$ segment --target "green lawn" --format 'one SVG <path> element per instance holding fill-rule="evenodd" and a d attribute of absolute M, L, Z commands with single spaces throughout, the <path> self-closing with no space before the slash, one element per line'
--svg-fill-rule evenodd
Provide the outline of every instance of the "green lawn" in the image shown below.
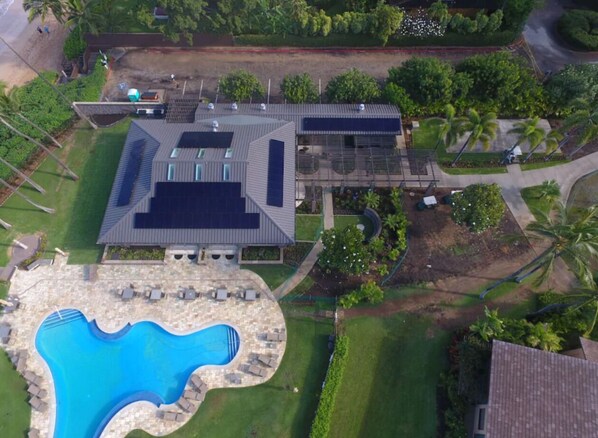
<path fill-rule="evenodd" d="M 303 318 L 287 317 L 286 321 L 288 334 L 287 348 L 280 366 L 273 378 L 264 384 L 248 388 L 220 389 L 209 391 L 205 401 L 190 422 L 168 437 L 172 438 L 217 437 L 222 438 L 242 437 L 303 438 L 309 435 L 310 426 L 317 406 L 320 389 L 327 369 L 329 355 L 327 347 L 328 336 L 332 331 L 332 323 Z M 149 435 L 139 431 L 129 433 L 128 438 L 148 437 Z M 295 386 L 300 390 L 297 394 L 292 391 Z"/>
<path fill-rule="evenodd" d="M 557 166 L 563 164 L 565 164 L 569 161 L 563 160 L 555 160 L 551 161 L 544 161 L 532 163 L 528 163 L 522 164 L 520 166 L 523 171 L 533 170 L 538 169 Z"/>
<path fill-rule="evenodd" d="M 8 292 L 10 285 L 8 282 L 0 282 L 0 299 L 5 299 L 8 294 Z"/>
<path fill-rule="evenodd" d="M 319 238 L 319 234 L 323 228 L 322 223 L 322 219 L 321 215 L 313 215 L 298 214 L 296 217 L 296 241 L 315 241 Z"/>
<path fill-rule="evenodd" d="M 6 353 L 0 349 L 0 422 L 0 436 L 5 437 L 25 437 L 29 428 L 31 411 L 27 401 L 28 394 L 26 390 L 27 386 L 26 382 L 16 371 L 13 367 Z"/>
<path fill-rule="evenodd" d="M 499 174 L 508 172 L 506 167 L 501 167 L 479 168 L 452 168 L 449 166 L 440 166 L 445 173 L 452 175 L 459 175 L 490 174 Z"/>
<path fill-rule="evenodd" d="M 521 194 L 528 207 L 536 219 L 539 218 L 537 214 L 539 211 L 547 215 L 553 207 L 554 202 L 549 202 L 545 199 L 536 197 L 535 193 L 539 186 L 532 186 L 521 189 Z"/>
<path fill-rule="evenodd" d="M 371 221 L 366 216 L 362 215 L 334 215 L 334 227 L 338 229 L 343 229 L 348 226 L 353 225 L 363 224 L 365 226 L 364 233 L 365 237 L 371 236 L 373 232 L 373 225 Z"/>
<path fill-rule="evenodd" d="M 34 208 L 17 196 L 13 196 L 3 205 L 1 218 L 13 225 L 11 230 L 0 229 L 0 244 L 5 250 L 0 252 L 0 265 L 5 266 L 8 261 L 8 248 L 14 238 L 20 235 L 43 231 L 48 237 L 47 249 L 50 254 L 56 246 L 70 252 L 69 263 L 94 263 L 101 257 L 103 246 L 95 245 L 128 128 L 129 122 L 123 122 L 111 128 L 95 130 L 85 127 L 78 128 L 68 142 L 64 150 L 58 150 L 59 154 L 67 158 L 67 162 L 81 178 L 76 182 L 61 175 L 61 170 L 53 160 L 46 159 L 32 177 L 38 183 L 48 191 L 43 195 L 38 193 L 25 184 L 21 190 L 29 197 L 43 205 L 56 209 L 56 213 L 51 215 Z"/>
<path fill-rule="evenodd" d="M 446 365 L 445 355 L 449 339 L 449 334 L 434 327 L 430 320 L 407 314 L 397 314 L 390 317 L 361 317 L 345 321 L 346 333 L 350 337 L 349 358 L 336 401 L 331 427 L 330 437 L 348 438 L 353 437 L 435 437 L 437 424 L 436 389 L 440 374 Z"/>
<path fill-rule="evenodd" d="M 258 274 L 266 283 L 271 290 L 275 289 L 283 283 L 295 272 L 295 268 L 284 264 L 276 264 L 268 265 L 262 264 L 264 265 L 242 265 L 242 268 L 250 270 Z"/>

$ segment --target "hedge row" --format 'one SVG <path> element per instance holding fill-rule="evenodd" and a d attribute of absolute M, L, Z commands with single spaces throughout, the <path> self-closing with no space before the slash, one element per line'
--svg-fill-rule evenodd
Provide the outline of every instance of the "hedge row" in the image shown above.
<path fill-rule="evenodd" d="M 47 84 L 41 78 L 37 78 L 17 90 L 17 97 L 21 105 L 21 110 L 24 115 L 53 135 L 56 135 L 71 126 L 75 117 L 74 112 L 64 100 Z M 100 97 L 106 78 L 106 70 L 98 64 L 91 74 L 57 87 L 72 101 L 98 101 Z M 35 145 L 20 137 L 4 127 L 0 127 L 0 155 L 16 167 L 23 167 L 37 150 Z M 11 120 L 11 124 L 28 135 L 45 143 L 49 143 L 38 130 L 19 120 Z M 11 177 L 11 170 L 5 167 L 0 167 L 0 178 L 5 179 Z M 52 83 L 56 80 L 57 74 L 48 72 L 43 76 Z"/>
<path fill-rule="evenodd" d="M 570 10 L 561 17 L 558 23 L 558 29 L 560 34 L 568 43 L 577 48 L 592 51 L 598 50 L 598 12 L 586 10 Z"/>
<path fill-rule="evenodd" d="M 319 403 L 310 433 L 310 438 L 324 438 L 328 437 L 336 396 L 341 383 L 348 356 L 349 344 L 349 338 L 343 335 L 336 338 L 334 354 L 327 373 L 325 384 L 321 394 Z"/>

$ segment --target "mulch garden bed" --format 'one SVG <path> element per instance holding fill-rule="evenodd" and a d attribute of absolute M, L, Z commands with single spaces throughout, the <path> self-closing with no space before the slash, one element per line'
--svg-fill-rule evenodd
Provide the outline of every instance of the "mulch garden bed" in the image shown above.
<path fill-rule="evenodd" d="M 451 217 L 451 206 L 439 204 L 437 208 L 418 212 L 415 205 L 423 196 L 423 191 L 413 190 L 404 194 L 404 206 L 410 222 L 409 233 L 409 251 L 401 267 L 392 280 L 396 284 L 414 284 L 434 281 L 445 278 L 470 274 L 474 271 L 490 265 L 495 261 L 513 258 L 529 251 L 531 247 L 508 208 L 498 228 L 489 230 L 478 234 L 472 233 L 465 227 L 455 224 Z M 439 200 L 445 195 L 450 193 L 450 189 L 436 190 L 435 195 Z"/>

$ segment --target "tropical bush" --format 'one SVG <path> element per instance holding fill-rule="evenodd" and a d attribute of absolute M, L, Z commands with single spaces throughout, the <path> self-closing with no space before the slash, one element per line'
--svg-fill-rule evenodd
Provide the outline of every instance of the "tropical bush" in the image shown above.
<path fill-rule="evenodd" d="M 374 257 L 372 250 L 368 245 L 364 245 L 364 234 L 355 225 L 351 225 L 340 231 L 336 229 L 325 230 L 322 234 L 322 239 L 323 249 L 318 258 L 318 262 L 321 267 L 327 270 L 333 269 L 348 274 L 358 275 L 368 271 L 370 265 Z"/>
<path fill-rule="evenodd" d="M 382 302 L 384 298 L 384 291 L 373 281 L 371 280 L 366 283 L 362 284 L 359 289 L 353 291 L 341 297 L 339 303 L 343 308 L 348 309 L 362 301 L 366 301 L 373 304 L 377 304 Z"/>
<path fill-rule="evenodd" d="M 474 232 L 481 232 L 498 225 L 504 214 L 505 210 L 505 206 L 501 194 L 500 187 L 496 184 L 474 184 L 467 187 L 461 192 L 453 194 L 452 217 L 455 222 L 460 225 L 466 225 Z"/>
<path fill-rule="evenodd" d="M 87 44 L 83 38 L 79 27 L 75 27 L 69 34 L 65 40 L 63 48 L 63 52 L 67 60 L 74 60 L 83 54 L 87 46 Z"/>
<path fill-rule="evenodd" d="M 351 69 L 331 79 L 326 88 L 326 94 L 330 103 L 365 103 L 370 102 L 376 99 L 380 96 L 380 89 L 376 80 L 371 76 L 352 67 Z"/>
<path fill-rule="evenodd" d="M 349 349 L 349 337 L 341 335 L 336 338 L 333 358 L 328 369 L 324 386 L 321 394 L 320 399 L 312 425 L 309 438 L 324 438 L 328 437 L 330 429 L 330 425 L 334 408 L 336 396 L 342 380 L 348 357 Z"/>
<path fill-rule="evenodd" d="M 292 75 L 288 75 L 283 78 L 280 86 L 281 92 L 286 102 L 294 104 L 305 103 L 313 103 L 318 101 L 318 91 L 312 79 L 308 73 L 301 73 L 303 74 Z"/>
<path fill-rule="evenodd" d="M 551 111 L 559 115 L 567 115 L 572 111 L 574 102 L 579 99 L 584 99 L 590 102 L 596 102 L 598 95 L 598 65 L 594 64 L 571 64 L 565 66 L 565 68 L 550 78 L 546 85 L 546 90 L 551 107 Z"/>
<path fill-rule="evenodd" d="M 265 91 L 263 86 L 255 75 L 245 70 L 240 69 L 233 71 L 221 78 L 219 85 L 221 91 L 230 101 L 239 102 L 253 98 L 258 98 L 264 95 Z"/>
<path fill-rule="evenodd" d="M 558 23 L 558 30 L 561 36 L 570 44 L 579 49 L 593 51 L 598 50 L 598 12 L 586 10 L 569 10 L 561 17 Z"/>
<path fill-rule="evenodd" d="M 158 247 L 137 247 L 115 246 L 109 246 L 107 252 L 107 260 L 124 260 L 128 261 L 143 260 L 164 260 L 165 254 L 165 249 Z"/>

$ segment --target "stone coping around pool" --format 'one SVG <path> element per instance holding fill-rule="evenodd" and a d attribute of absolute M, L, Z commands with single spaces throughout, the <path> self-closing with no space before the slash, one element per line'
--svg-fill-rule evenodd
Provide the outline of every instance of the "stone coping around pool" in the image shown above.
<path fill-rule="evenodd" d="M 0 321 L 10 324 L 15 333 L 8 345 L 3 346 L 9 353 L 24 349 L 29 352 L 26 369 L 42 376 L 41 388 L 47 390 L 49 409 L 44 413 L 32 410 L 31 427 L 39 430 L 42 436 L 51 436 L 54 427 L 56 402 L 52 377 L 47 365 L 35 348 L 35 336 L 43 320 L 58 309 L 71 308 L 79 310 L 90 321 L 95 320 L 100 329 L 108 333 L 120 330 L 128 323 L 147 321 L 154 322 L 173 334 L 187 334 L 219 323 L 231 325 L 239 334 L 239 349 L 233 361 L 223 366 L 203 366 L 194 371 L 207 385 L 208 389 L 251 386 L 263 383 L 272 377 L 277 368 L 265 368 L 268 374 L 264 378 L 248 374 L 245 369 L 255 362 L 254 354 L 278 355 L 277 367 L 283 357 L 287 342 L 265 342 L 265 333 L 286 328 L 282 311 L 267 286 L 257 274 L 234 265 L 214 262 L 201 265 L 174 261 L 161 265 L 97 265 L 97 278 L 92 281 L 84 280 L 83 265 L 67 265 L 65 257 L 57 256 L 54 265 L 42 266 L 33 271 L 16 271 L 9 292 L 20 297 L 21 307 L 13 313 L 0 315 Z M 142 429 L 151 434 L 160 436 L 168 434 L 183 426 L 192 416 L 174 404 L 157 407 L 146 401 L 137 401 L 126 406 L 113 416 L 103 431 L 101 438 L 124 438 L 131 430 Z M 168 294 L 166 298 L 151 303 L 141 296 L 125 302 L 113 291 L 127 287 L 132 283 L 139 292 L 145 288 L 158 286 Z M 253 302 L 246 302 L 234 296 L 220 303 L 204 295 L 222 286 L 233 292 L 250 288 L 261 292 L 261 298 Z M 184 301 L 173 296 L 181 288 L 192 286 L 203 296 L 192 301 Z M 167 411 L 184 414 L 184 422 L 169 422 L 157 416 Z M 230 374 L 237 374 L 243 379 L 239 385 L 231 381 Z"/>

